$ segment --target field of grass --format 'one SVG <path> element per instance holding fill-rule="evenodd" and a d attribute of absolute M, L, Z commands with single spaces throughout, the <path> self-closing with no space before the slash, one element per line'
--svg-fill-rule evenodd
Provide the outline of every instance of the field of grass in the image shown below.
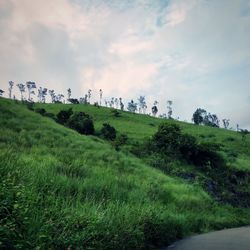
<path fill-rule="evenodd" d="M 84 136 L 28 109 L 25 104 L 1 98 L 0 103 L 0 200 L 0 249 L 157 249 L 163 247 L 184 236 L 205 231 L 250 224 L 250 209 L 216 201 L 198 182 L 190 183 L 177 176 L 169 175 L 149 165 L 143 160 L 130 153 L 129 149 L 134 143 L 154 134 L 162 120 L 147 116 L 122 112 L 120 117 L 114 117 L 109 108 L 100 108 L 89 105 L 36 104 L 34 108 L 44 108 L 49 112 L 56 114 L 60 110 L 70 108 L 90 114 L 93 118 L 97 134 L 104 123 L 109 123 L 116 128 L 118 132 L 128 134 L 128 144 L 117 152 L 110 143 L 96 136 Z M 216 141 L 223 144 L 222 154 L 228 157 L 234 152 L 234 156 L 228 167 L 246 172 L 250 171 L 250 138 L 246 137 L 244 142 L 236 132 L 177 122 L 185 132 L 196 136 L 198 140 Z M 195 170 L 193 166 L 176 164 L 173 168 L 188 169 Z"/>

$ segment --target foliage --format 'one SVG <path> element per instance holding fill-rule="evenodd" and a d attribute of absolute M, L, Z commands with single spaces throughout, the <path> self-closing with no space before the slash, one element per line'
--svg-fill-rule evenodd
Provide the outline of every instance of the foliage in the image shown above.
<path fill-rule="evenodd" d="M 173 161 L 172 156 L 165 156 L 166 172 L 155 170 L 142 159 L 138 159 L 127 151 L 131 144 L 141 143 L 143 138 L 152 136 L 162 120 L 147 116 L 137 115 L 120 111 L 122 115 L 121 119 L 117 119 L 110 115 L 110 110 L 105 108 L 98 109 L 89 105 L 72 105 L 73 111 L 84 111 L 93 117 L 96 127 L 100 129 L 104 121 L 111 124 L 118 130 L 117 137 L 121 134 L 126 134 L 130 137 L 118 153 L 108 143 L 93 136 L 82 136 L 28 109 L 22 103 L 0 98 L 0 162 L 0 196 L 1 200 L 0 209 L 0 249 L 7 249 L 158 249 L 166 246 L 178 239 L 187 235 L 235 226 L 250 224 L 250 210 L 240 207 L 243 199 L 245 208 L 249 205 L 249 195 L 246 182 L 249 177 L 249 136 L 243 144 L 240 136 L 234 132 L 222 129 L 212 129 L 206 126 L 199 127 L 184 123 L 174 122 L 181 126 L 181 134 L 187 133 L 197 137 L 197 144 L 214 141 L 223 142 L 224 146 L 221 150 L 227 149 L 238 153 L 235 164 L 223 169 L 198 168 L 181 161 Z M 212 195 L 208 195 L 206 189 L 210 180 L 212 187 L 221 188 L 229 201 L 234 201 L 234 207 L 224 204 L 226 199 L 217 202 Z M 61 110 L 67 109 L 68 105 L 35 103 L 35 108 L 44 108 L 46 112 L 56 114 Z M 195 176 L 194 182 L 188 182 L 179 175 L 182 171 L 188 171 Z M 147 155 L 157 165 L 163 159 L 162 155 Z M 233 142 L 225 142 L 228 136 L 235 138 Z M 199 138 L 197 134 L 203 134 L 205 138 Z M 231 193 L 226 191 L 227 186 L 231 188 Z M 216 135 L 212 138 L 208 137 L 211 133 Z"/>
<path fill-rule="evenodd" d="M 67 109 L 69 110 L 62 110 L 58 112 L 56 116 L 58 124 L 59 123 L 65 125 L 68 121 L 70 117 L 73 113 L 72 108 Z"/>
<path fill-rule="evenodd" d="M 135 103 L 132 99 L 131 102 L 129 102 L 127 107 L 128 111 L 129 111 L 133 113 L 135 113 L 137 110 L 137 103 Z"/>
<path fill-rule="evenodd" d="M 194 112 L 192 119 L 196 125 L 202 124 L 208 126 L 215 127 L 219 127 L 219 120 L 216 114 L 207 113 L 207 111 L 203 109 L 199 108 Z"/>
<path fill-rule="evenodd" d="M 41 115 L 45 115 L 46 111 L 44 108 L 37 108 L 36 107 L 35 112 L 40 114 Z"/>
<path fill-rule="evenodd" d="M 246 137 L 247 134 L 250 133 L 247 129 L 240 129 L 240 131 L 239 131 L 242 137 L 242 141 L 244 141 Z"/>
<path fill-rule="evenodd" d="M 108 140 L 114 140 L 116 137 L 116 129 L 109 124 L 108 123 L 104 123 L 102 129 L 101 127 L 101 131 L 100 131 L 103 137 Z"/>
<path fill-rule="evenodd" d="M 93 121 L 89 115 L 83 112 L 74 112 L 73 115 L 71 115 L 66 124 L 67 124 L 68 127 L 75 130 L 81 134 L 90 135 L 94 134 L 95 130 L 94 131 L 94 126 Z"/>
<path fill-rule="evenodd" d="M 111 109 L 111 112 L 114 117 L 120 117 L 121 115 L 121 113 L 116 109 Z"/>
<path fill-rule="evenodd" d="M 69 98 L 68 101 L 73 104 L 79 104 L 79 103 L 78 99 L 73 98 Z"/>

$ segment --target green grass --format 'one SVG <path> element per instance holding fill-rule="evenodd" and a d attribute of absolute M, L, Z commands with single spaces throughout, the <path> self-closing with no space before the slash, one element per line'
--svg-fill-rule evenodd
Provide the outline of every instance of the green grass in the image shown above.
<path fill-rule="evenodd" d="M 142 249 L 159 248 L 187 235 L 212 230 L 243 225 L 250 223 L 250 210 L 216 202 L 198 183 L 188 183 L 178 177 L 168 176 L 161 171 L 146 164 L 143 159 L 138 159 L 126 150 L 126 146 L 119 152 L 115 151 L 109 143 L 95 136 L 83 136 L 74 131 L 64 127 L 49 119 L 27 109 L 25 105 L 1 98 L 0 103 L 0 183 L 0 223 L 0 249 L 66 249 L 70 247 L 74 249 Z M 87 105 L 37 104 L 34 107 L 43 107 L 49 112 L 56 113 L 60 110 L 72 107 L 74 111 L 85 111 L 93 117 L 96 130 L 99 131 L 103 123 L 109 123 L 117 129 L 119 133 L 126 133 L 129 138 L 128 147 L 135 142 L 152 135 L 157 129 L 162 120 L 155 118 L 121 111 L 121 117 L 114 117 L 108 108 L 99 108 Z M 227 155 L 233 151 L 237 154 L 237 160 L 232 160 L 231 168 L 249 170 L 250 141 L 248 137 L 243 143 L 240 136 L 234 132 L 177 122 L 183 128 L 184 132 L 193 134 L 200 140 L 215 140 L 224 144 L 223 152 Z M 174 168 L 194 168 L 191 166 L 181 166 L 177 164 Z M 205 134 L 205 139 L 199 136 Z"/>

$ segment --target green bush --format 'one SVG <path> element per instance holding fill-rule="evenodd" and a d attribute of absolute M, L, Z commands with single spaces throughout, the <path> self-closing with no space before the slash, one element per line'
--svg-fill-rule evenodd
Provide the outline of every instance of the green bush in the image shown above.
<path fill-rule="evenodd" d="M 71 108 L 67 110 L 62 110 L 58 112 L 60 113 L 57 113 L 56 118 L 57 122 L 64 125 L 67 123 L 70 117 L 73 113 L 72 108 Z"/>
<path fill-rule="evenodd" d="M 37 108 L 36 107 L 35 112 L 41 114 L 39 115 L 44 115 L 46 112 L 47 111 L 43 108 Z"/>
<path fill-rule="evenodd" d="M 110 125 L 106 123 L 104 123 L 102 129 L 101 128 L 101 133 L 104 138 L 108 140 L 114 140 L 116 137 L 116 129 Z"/>
<path fill-rule="evenodd" d="M 75 130 L 81 134 L 90 135 L 94 134 L 95 131 L 94 128 L 93 120 L 91 119 L 89 115 L 83 112 L 76 112 L 72 115 L 71 115 L 67 122 L 67 126 L 70 128 Z"/>

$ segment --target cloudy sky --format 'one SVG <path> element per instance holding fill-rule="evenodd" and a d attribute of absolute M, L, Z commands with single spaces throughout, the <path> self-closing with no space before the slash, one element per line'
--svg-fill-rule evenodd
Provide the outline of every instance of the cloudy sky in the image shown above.
<path fill-rule="evenodd" d="M 238 122 L 241 128 L 250 128 L 250 0 L 244 0 L 0 0 L 0 88 L 7 91 L 8 81 L 12 80 L 16 83 L 29 81 L 35 81 L 37 85 L 53 89 L 57 92 L 66 94 L 66 88 L 71 87 L 73 97 L 83 96 L 90 87 L 94 93 L 93 100 L 97 97 L 98 89 L 103 88 L 104 98 L 117 97 L 122 97 L 126 100 L 136 99 L 141 95 L 145 95 L 149 107 L 155 99 L 159 101 L 159 113 L 166 113 L 166 100 L 173 100 L 173 116 L 189 122 L 196 108 L 201 107 L 212 113 L 216 113 L 220 119 L 229 118 L 234 128 Z"/>

